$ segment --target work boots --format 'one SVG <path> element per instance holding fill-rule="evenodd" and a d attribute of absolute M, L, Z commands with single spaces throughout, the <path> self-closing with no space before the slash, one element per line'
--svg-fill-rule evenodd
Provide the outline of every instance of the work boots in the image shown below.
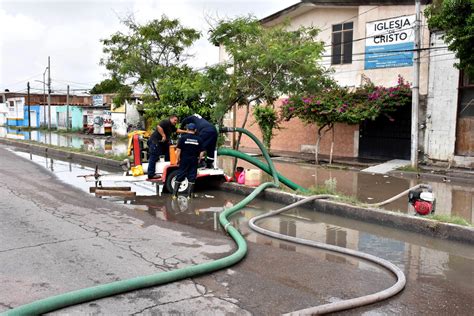
<path fill-rule="evenodd" d="M 188 191 L 188 193 L 187 198 L 190 199 L 195 197 L 194 194 L 194 189 L 195 183 L 193 183 L 189 182 Z"/>
<path fill-rule="evenodd" d="M 181 182 L 175 181 L 175 185 L 174 185 L 172 197 L 173 199 L 177 199 L 180 186 L 181 186 Z"/>

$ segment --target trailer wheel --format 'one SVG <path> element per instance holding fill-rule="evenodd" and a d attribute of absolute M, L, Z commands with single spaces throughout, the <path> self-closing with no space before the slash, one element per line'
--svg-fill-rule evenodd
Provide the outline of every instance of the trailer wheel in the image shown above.
<path fill-rule="evenodd" d="M 175 185 L 176 178 L 178 171 L 179 170 L 174 170 L 171 172 L 166 176 L 165 185 L 166 190 L 170 193 L 172 193 Z M 187 179 L 185 179 L 181 184 L 178 192 L 185 192 L 188 188 L 189 184 Z"/>

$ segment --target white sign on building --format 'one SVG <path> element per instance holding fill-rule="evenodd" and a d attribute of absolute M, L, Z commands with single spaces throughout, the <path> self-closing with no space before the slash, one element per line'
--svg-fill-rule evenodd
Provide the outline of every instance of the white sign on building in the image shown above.
<path fill-rule="evenodd" d="M 415 35 L 414 31 L 416 15 L 409 15 L 366 23 L 365 58 L 365 69 L 371 69 L 397 67 L 405 67 L 413 65 L 413 54 Z"/>
<path fill-rule="evenodd" d="M 94 106 L 103 106 L 104 102 L 104 96 L 102 95 L 92 95 L 93 105 Z"/>

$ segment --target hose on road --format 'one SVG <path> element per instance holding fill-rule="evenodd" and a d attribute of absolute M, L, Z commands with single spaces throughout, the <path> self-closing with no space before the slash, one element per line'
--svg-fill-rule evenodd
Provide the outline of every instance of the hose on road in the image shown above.
<path fill-rule="evenodd" d="M 272 187 L 278 187 L 280 181 L 294 190 L 306 190 L 279 174 L 263 145 L 256 137 L 245 129 L 237 128 L 232 129 L 228 128 L 221 132 L 241 132 L 249 136 L 259 147 L 268 165 L 258 160 L 239 152 L 227 149 L 220 149 L 219 154 L 235 157 L 246 160 L 272 175 L 274 182 L 267 182 L 260 185 L 247 197 L 232 207 L 222 212 L 219 217 L 219 222 L 233 239 L 237 246 L 237 250 L 229 256 L 210 262 L 191 266 L 176 270 L 114 282 L 93 287 L 74 291 L 40 300 L 6 311 L 0 315 L 34 315 L 48 313 L 66 307 L 106 297 L 144 288 L 168 283 L 212 272 L 232 266 L 244 258 L 247 252 L 247 245 L 245 240 L 235 227 L 229 222 L 228 217 L 243 208 L 262 192 L 266 189 Z M 406 280 L 403 272 L 390 262 L 380 258 L 353 250 L 279 234 L 259 227 L 254 223 L 265 217 L 272 216 L 308 202 L 318 199 L 335 197 L 326 195 L 316 195 L 304 199 L 278 210 L 251 219 L 250 223 L 252 229 L 276 238 L 287 240 L 353 256 L 376 263 L 392 271 L 397 277 L 397 283 L 388 289 L 377 293 L 361 297 L 315 307 L 293 312 L 298 314 L 315 313 L 328 313 L 373 303 L 387 298 L 394 295 L 404 288 Z"/>
<path fill-rule="evenodd" d="M 298 244 L 305 245 L 350 256 L 369 261 L 385 268 L 391 272 L 396 276 L 397 280 L 391 287 L 379 292 L 355 298 L 317 306 L 295 311 L 287 315 L 302 315 L 323 314 L 335 312 L 358 307 L 370 304 L 384 300 L 399 293 L 405 287 L 406 281 L 404 273 L 397 266 L 386 260 L 369 254 L 354 250 L 305 239 L 282 234 L 268 230 L 256 225 L 256 222 L 262 219 L 274 216 L 309 202 L 319 199 L 325 199 L 337 197 L 333 195 L 314 195 L 301 200 L 285 207 L 252 218 L 249 222 L 250 228 L 264 235 Z"/>
<path fill-rule="evenodd" d="M 22 315 L 37 315 L 55 311 L 62 308 L 136 290 L 168 283 L 200 275 L 209 273 L 229 267 L 237 263 L 244 258 L 247 252 L 247 244 L 244 238 L 234 226 L 228 221 L 228 217 L 244 207 L 253 200 L 256 196 L 269 187 L 278 187 L 279 184 L 277 172 L 271 160 L 262 143 L 252 134 L 244 129 L 240 129 L 241 132 L 246 134 L 255 141 L 258 146 L 262 151 L 274 178 L 274 182 L 267 182 L 260 185 L 249 195 L 244 199 L 232 207 L 221 212 L 219 219 L 220 224 L 224 227 L 225 231 L 233 238 L 237 246 L 237 250 L 229 256 L 210 262 L 204 263 L 170 271 L 118 281 L 93 287 L 77 290 L 43 299 L 8 310 L 0 314 L 1 316 Z"/>

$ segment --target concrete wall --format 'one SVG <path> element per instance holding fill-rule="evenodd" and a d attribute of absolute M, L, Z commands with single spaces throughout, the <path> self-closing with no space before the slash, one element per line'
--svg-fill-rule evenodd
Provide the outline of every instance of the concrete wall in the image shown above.
<path fill-rule="evenodd" d="M 82 130 L 82 107 L 76 106 L 69 106 L 69 127 L 73 130 Z M 59 106 L 55 107 L 58 125 L 57 128 L 60 129 L 67 129 L 66 122 L 66 116 L 68 111 L 67 106 Z"/>
<path fill-rule="evenodd" d="M 127 124 L 131 124 L 136 126 L 145 122 L 142 122 L 142 118 L 139 113 L 137 109 L 137 105 L 144 103 L 140 100 L 136 99 L 137 100 L 129 101 L 127 100 L 125 104 L 126 108 L 126 116 Z"/>
<path fill-rule="evenodd" d="M 126 136 L 127 134 L 127 128 L 126 115 L 123 111 L 123 113 L 111 112 L 111 117 L 113 122 L 112 129 L 112 134 L 115 136 Z"/>
<path fill-rule="evenodd" d="M 334 77 L 342 86 L 355 87 L 360 86 L 364 79 L 368 78 L 377 85 L 396 86 L 399 74 L 409 82 L 413 82 L 413 66 L 376 69 L 365 69 L 364 53 L 365 51 L 366 23 L 380 20 L 408 15 L 415 15 L 415 5 L 365 6 L 340 6 L 336 7 L 304 5 L 287 16 L 282 16 L 266 24 L 267 28 L 279 24 L 286 18 L 290 18 L 290 24 L 288 28 L 292 30 L 304 26 L 315 26 L 321 30 L 317 38 L 326 43 L 321 64 L 334 69 Z M 289 122 L 282 124 L 282 129 L 275 132 L 275 137 L 272 143 L 272 149 L 296 152 L 309 151 L 314 151 L 317 131 L 317 126 L 312 125 L 306 126 L 297 119 L 293 119 Z M 352 64 L 331 65 L 331 47 L 332 25 L 353 20 L 353 51 Z M 358 157 L 359 137 L 358 126 L 351 126 L 340 124 L 336 125 L 334 156 Z M 426 95 L 428 91 L 428 65 L 426 53 L 422 53 L 422 62 L 420 72 L 420 95 Z M 426 25 L 426 21 L 422 17 L 422 47 L 429 47 L 429 31 Z M 323 139 L 321 144 L 320 153 L 329 154 L 331 135 L 327 134 Z M 253 125 L 253 118 L 250 114 L 250 121 L 247 125 L 251 131 L 260 136 L 257 125 Z M 237 111 L 237 126 L 243 119 L 245 110 L 242 108 Z M 219 53 L 220 62 L 229 58 L 222 46 Z M 244 139 L 242 146 L 254 147 L 248 139 Z M 230 126 L 232 122 L 232 112 L 225 121 Z"/>
<path fill-rule="evenodd" d="M 430 51 L 429 84 L 426 121 L 425 142 L 425 152 L 428 159 L 435 160 L 449 161 L 453 159 L 456 139 L 456 124 L 458 97 L 459 71 L 454 66 L 455 61 L 454 54 L 445 49 L 438 49 Z M 446 47 L 441 34 L 433 34 L 431 42 L 433 47 Z"/>
<path fill-rule="evenodd" d="M 322 64 L 329 67 L 330 66 L 335 70 L 334 77 L 342 86 L 359 86 L 364 76 L 369 78 L 377 85 L 391 86 L 396 85 L 399 74 L 411 82 L 413 80 L 412 67 L 398 67 L 378 69 L 364 69 L 364 60 L 366 29 L 366 23 L 391 18 L 415 14 L 415 5 L 383 5 L 381 6 L 364 6 L 354 7 L 342 6 L 338 7 L 320 6 L 309 7 L 300 14 L 291 16 L 289 29 L 296 29 L 302 26 L 314 26 L 322 30 L 317 38 L 326 43 L 326 50 L 323 54 Z M 354 21 L 353 44 L 353 60 L 351 64 L 335 65 L 331 65 L 331 45 L 332 25 L 344 22 Z M 427 94 L 428 78 L 428 65 L 426 55 L 422 53 L 422 62 L 420 72 L 420 94 Z M 429 31 L 426 25 L 426 20 L 422 17 L 421 25 L 422 47 L 429 47 L 430 43 L 430 38 Z M 220 52 L 220 58 L 226 58 L 225 52 Z M 270 27 L 275 23 L 269 23 Z"/>
<path fill-rule="evenodd" d="M 5 126 L 7 123 L 8 108 L 6 103 L 0 103 L 0 126 Z"/>
<path fill-rule="evenodd" d="M 47 106 L 41 106 L 40 113 L 40 122 L 41 126 L 48 126 L 49 118 L 49 107 Z M 57 128 L 57 109 L 59 106 L 50 105 L 51 119 L 51 127 L 53 128 Z"/>

